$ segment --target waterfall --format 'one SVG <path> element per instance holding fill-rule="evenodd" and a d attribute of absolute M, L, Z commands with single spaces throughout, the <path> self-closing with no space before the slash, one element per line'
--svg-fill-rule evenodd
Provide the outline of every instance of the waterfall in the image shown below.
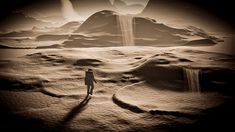
<path fill-rule="evenodd" d="M 134 40 L 134 36 L 133 23 L 134 19 L 133 19 L 134 17 L 130 15 L 120 15 L 118 18 L 118 19 L 120 26 L 122 35 L 123 45 L 126 46 L 133 46 L 135 45 Z"/>
<path fill-rule="evenodd" d="M 186 74 L 188 85 L 189 90 L 193 92 L 198 92 L 202 91 L 200 89 L 199 74 L 200 70 L 198 69 L 194 69 L 184 68 Z"/>

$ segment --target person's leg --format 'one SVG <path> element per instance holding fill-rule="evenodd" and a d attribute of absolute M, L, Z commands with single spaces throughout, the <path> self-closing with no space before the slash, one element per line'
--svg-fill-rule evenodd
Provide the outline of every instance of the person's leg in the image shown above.
<path fill-rule="evenodd" d="M 94 84 L 93 85 L 92 83 L 91 88 L 90 94 L 92 95 L 93 94 Z"/>
<path fill-rule="evenodd" d="M 87 95 L 89 95 L 90 91 L 89 93 L 90 89 L 90 85 L 87 85 Z"/>

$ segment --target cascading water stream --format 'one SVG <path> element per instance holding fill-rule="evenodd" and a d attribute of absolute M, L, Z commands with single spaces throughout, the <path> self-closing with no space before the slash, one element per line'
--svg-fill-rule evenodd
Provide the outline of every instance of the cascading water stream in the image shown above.
<path fill-rule="evenodd" d="M 118 15 L 118 20 L 120 25 L 122 36 L 123 47 L 124 46 L 133 46 L 135 45 L 134 38 L 134 28 L 133 30 L 134 24 L 133 26 L 134 17 L 130 15 L 120 15 L 119 17 Z"/>
<path fill-rule="evenodd" d="M 193 92 L 199 92 L 201 91 L 199 77 L 200 70 L 198 69 L 196 69 L 184 68 L 184 70 L 186 74 L 188 85 L 189 90 Z"/>

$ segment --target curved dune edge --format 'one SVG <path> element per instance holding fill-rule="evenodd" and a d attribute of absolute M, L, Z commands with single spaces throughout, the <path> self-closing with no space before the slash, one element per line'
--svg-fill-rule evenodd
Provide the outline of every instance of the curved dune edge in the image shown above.
<path fill-rule="evenodd" d="M 49 89 L 44 88 L 39 91 L 44 94 L 52 97 L 63 98 L 65 97 L 78 98 L 82 96 L 84 96 L 86 95 L 81 93 L 77 94 L 67 93 L 58 91 L 54 91 Z"/>
<path fill-rule="evenodd" d="M 155 114 L 162 115 L 176 115 L 174 116 L 181 115 L 185 115 L 190 116 L 190 115 L 178 112 L 169 111 L 153 110 L 145 110 L 135 105 L 127 103 L 119 98 L 117 97 L 118 91 L 119 91 L 128 87 L 128 86 L 121 88 L 114 94 L 113 94 L 112 98 L 113 102 L 122 108 L 127 109 L 133 112 L 138 113 L 142 113 L 147 112 L 153 115 Z M 136 83 L 129 86 L 133 86 L 139 84 L 140 84 L 140 83 Z M 144 82 L 140 82 L 142 83 Z"/>
<path fill-rule="evenodd" d="M 118 99 L 115 94 L 112 96 L 112 98 L 113 102 L 122 108 L 127 109 L 133 112 L 138 113 L 143 113 L 148 111 L 143 110 L 137 106 L 130 104 L 126 103 L 123 101 Z"/>
<path fill-rule="evenodd" d="M 144 82 L 138 82 L 140 83 L 135 83 L 131 85 L 129 85 L 119 89 L 115 94 L 113 94 L 112 98 L 113 102 L 122 108 L 127 109 L 133 112 L 137 113 L 141 113 L 148 112 L 148 111 L 142 109 L 135 105 L 129 104 L 124 101 L 120 100 L 117 96 L 118 91 L 119 91 L 129 86 L 131 86 L 136 85 Z"/>
<path fill-rule="evenodd" d="M 113 94 L 112 98 L 113 102 L 122 108 L 127 109 L 133 112 L 138 113 L 142 113 L 147 112 L 151 114 L 158 114 L 162 115 L 165 114 L 163 115 L 168 114 L 173 114 L 174 116 L 174 113 L 179 113 L 177 112 L 170 112 L 166 111 L 154 110 L 147 110 L 139 107 L 139 106 L 128 103 L 118 97 L 119 91 L 123 90 L 129 87 L 144 83 L 145 82 L 138 82 L 140 83 L 135 83 L 124 87 L 119 89 L 115 94 Z"/>
<path fill-rule="evenodd" d="M 159 100 L 157 99 L 161 100 L 163 99 L 163 101 L 159 101 L 159 104 L 155 103 L 158 101 L 153 102 L 150 101 L 152 100 L 147 100 L 140 103 L 138 102 L 139 100 L 134 97 L 132 98 L 132 94 L 129 94 L 129 91 L 133 90 L 133 93 L 138 95 L 133 95 L 133 96 L 137 96 L 142 93 L 136 93 L 142 91 L 134 91 L 139 88 L 141 89 L 144 87 L 140 87 L 137 85 L 142 85 L 146 87 L 149 87 L 143 82 L 139 82 L 141 83 L 137 83 L 120 88 L 113 96 L 112 98 L 113 102 L 122 108 L 127 109 L 133 112 L 138 113 L 142 113 L 146 112 L 151 114 L 154 115 L 170 115 L 178 117 L 184 117 L 192 119 L 194 119 L 201 115 L 206 114 L 202 111 L 216 107 L 222 103 L 224 98 L 224 97 L 214 93 L 202 93 L 202 94 L 186 92 L 182 94 L 188 94 L 189 101 L 185 101 L 182 98 L 182 102 L 178 100 L 178 96 L 182 96 L 180 92 L 174 94 L 177 94 L 175 95 L 176 101 L 168 104 L 161 104 L 166 100 L 167 101 L 172 101 L 171 97 L 168 96 L 172 94 L 170 90 L 170 94 L 165 96 L 165 100 L 162 97 L 157 98 L 155 95 L 152 99 Z M 199 104 L 197 101 L 193 102 L 193 101 L 193 99 L 198 100 L 198 98 L 205 98 L 200 100 Z M 152 103 L 153 107 L 151 108 L 147 108 L 150 103 Z M 157 95 L 162 94 L 160 89 L 160 91 L 157 90 Z M 173 103 L 177 104 L 174 106 L 166 106 Z M 156 93 L 153 93 L 153 89 L 149 88 L 152 93 L 153 96 Z M 190 97 L 193 94 L 195 94 L 195 97 Z M 147 105 L 147 107 L 143 106 L 144 105 L 142 104 Z M 139 97 L 140 99 L 144 97 L 145 95 L 143 97 Z M 122 95 L 122 94 L 126 94 L 127 95 Z M 192 101 L 191 105 L 190 101 Z M 205 102 L 203 102 L 204 99 Z M 150 96 L 152 95 L 147 95 Z M 170 98 L 169 100 L 167 99 Z M 135 102 L 133 103 L 130 102 Z"/>
<path fill-rule="evenodd" d="M 145 110 L 135 105 L 129 104 L 124 101 L 120 100 L 116 95 L 115 93 L 112 97 L 113 102 L 122 108 L 127 109 L 133 112 L 138 113 L 145 113 L 145 112 L 149 113 L 153 115 L 170 115 L 180 117 L 185 117 L 193 119 L 197 118 L 197 115 L 196 115 L 185 113 L 174 111 L 170 111 L 154 110 Z"/>

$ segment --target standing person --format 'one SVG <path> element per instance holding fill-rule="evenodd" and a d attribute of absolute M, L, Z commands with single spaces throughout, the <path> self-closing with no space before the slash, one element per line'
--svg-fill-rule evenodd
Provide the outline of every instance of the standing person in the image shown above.
<path fill-rule="evenodd" d="M 87 69 L 89 70 L 85 72 L 85 85 L 87 85 L 87 97 L 90 93 L 91 96 L 93 94 L 94 84 L 93 82 L 97 83 L 94 77 L 94 75 L 92 69 Z"/>

